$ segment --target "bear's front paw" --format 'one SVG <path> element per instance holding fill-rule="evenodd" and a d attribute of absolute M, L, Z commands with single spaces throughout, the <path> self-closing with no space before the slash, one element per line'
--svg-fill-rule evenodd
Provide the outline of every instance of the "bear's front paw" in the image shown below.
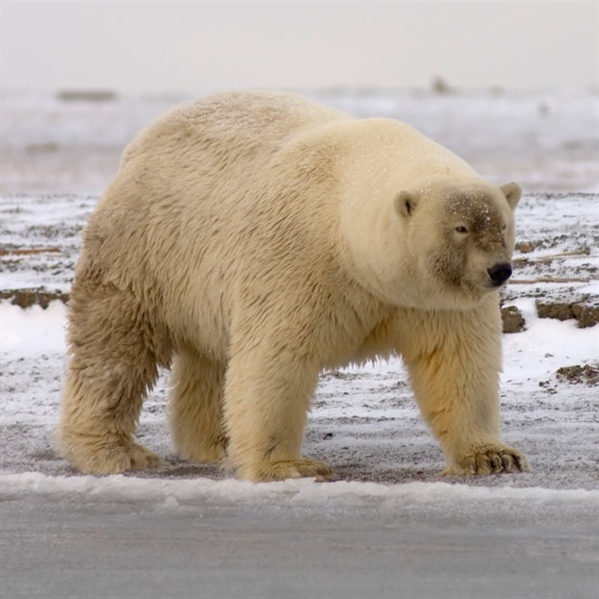
<path fill-rule="evenodd" d="M 295 459 L 271 461 L 258 464 L 242 466 L 237 469 L 238 478 L 255 482 L 277 481 L 292 478 L 313 477 L 320 481 L 332 480 L 333 476 L 333 472 L 325 463 L 314 460 L 303 458 Z"/>
<path fill-rule="evenodd" d="M 451 475 L 467 476 L 478 475 L 485 475 L 503 473 L 525 472 L 531 470 L 524 455 L 516 449 L 508 446 L 500 445 L 496 445 L 490 446 L 486 445 L 480 447 L 474 448 L 468 453 L 457 460 L 442 473 L 442 476 Z"/>

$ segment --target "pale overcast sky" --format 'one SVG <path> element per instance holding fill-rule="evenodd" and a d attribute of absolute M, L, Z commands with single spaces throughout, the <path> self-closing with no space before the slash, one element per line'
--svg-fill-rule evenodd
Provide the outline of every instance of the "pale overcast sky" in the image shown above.
<path fill-rule="evenodd" d="M 37 2 L 1 0 L 1 81 L 3 89 L 51 90 L 69 88 L 106 88 L 125 91 L 190 90 L 211 91 L 235 88 L 313 88 L 338 86 L 398 88 L 429 87 L 433 77 L 439 76 L 457 87 L 483 87 L 498 86 L 510 89 L 532 89 L 563 86 L 596 89 L 598 85 L 598 0 L 539 1 L 405 2 L 307 2 L 179 2 L 117 1 Z"/>

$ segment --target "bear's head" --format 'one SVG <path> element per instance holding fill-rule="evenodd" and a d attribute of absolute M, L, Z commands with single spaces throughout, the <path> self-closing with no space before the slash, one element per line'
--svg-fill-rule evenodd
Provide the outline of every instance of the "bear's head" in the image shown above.
<path fill-rule="evenodd" d="M 354 199 L 343 205 L 341 225 L 346 249 L 341 253 L 353 275 L 363 286 L 384 302 L 400 307 L 431 309 L 470 309 L 491 292 L 496 291 L 510 278 L 512 270 L 511 261 L 514 245 L 514 210 L 521 196 L 521 189 L 514 183 L 496 187 L 477 177 L 468 175 L 463 177 L 431 177 L 400 191 L 384 186 L 369 195 L 362 193 L 347 194 Z"/>
<path fill-rule="evenodd" d="M 480 180 L 465 185 L 449 181 L 433 181 L 415 190 L 399 191 L 394 199 L 394 211 L 400 222 L 401 236 L 407 241 L 402 250 L 408 254 L 406 265 L 424 308 L 466 308 L 476 303 L 490 292 L 495 291 L 507 282 L 512 272 L 511 260 L 514 247 L 514 210 L 521 196 L 521 189 L 513 182 L 498 188 Z"/>

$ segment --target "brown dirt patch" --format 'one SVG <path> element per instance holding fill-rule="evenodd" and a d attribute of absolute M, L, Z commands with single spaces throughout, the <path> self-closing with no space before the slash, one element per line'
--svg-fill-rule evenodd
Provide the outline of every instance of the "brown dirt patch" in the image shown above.
<path fill-rule="evenodd" d="M 599 368 L 588 364 L 583 366 L 579 365 L 561 367 L 557 370 L 556 375 L 559 380 L 565 382 L 573 384 L 585 384 L 591 386 L 599 385 Z"/>
<path fill-rule="evenodd" d="M 39 305 L 45 310 L 53 300 L 58 300 L 64 303 L 68 302 L 69 294 L 58 291 L 49 291 L 41 289 L 33 289 L 29 290 L 6 290 L 0 291 L 0 299 L 9 299 L 12 305 L 16 305 L 22 308 L 27 308 L 35 305 Z"/>

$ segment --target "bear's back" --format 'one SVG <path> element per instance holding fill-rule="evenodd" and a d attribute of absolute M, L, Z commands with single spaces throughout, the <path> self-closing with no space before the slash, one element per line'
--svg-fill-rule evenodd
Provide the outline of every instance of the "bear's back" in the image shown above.
<path fill-rule="evenodd" d="M 241 158 L 245 155 L 254 156 L 259 153 L 262 158 L 275 152 L 283 146 L 287 140 L 301 132 L 316 128 L 329 122 L 352 118 L 346 113 L 285 92 L 242 91 L 219 94 L 183 105 L 172 110 L 141 132 L 126 149 L 121 163 L 121 167 L 131 160 L 151 153 L 153 148 L 158 148 L 162 157 L 167 152 L 181 160 L 197 151 L 225 149 Z"/>

